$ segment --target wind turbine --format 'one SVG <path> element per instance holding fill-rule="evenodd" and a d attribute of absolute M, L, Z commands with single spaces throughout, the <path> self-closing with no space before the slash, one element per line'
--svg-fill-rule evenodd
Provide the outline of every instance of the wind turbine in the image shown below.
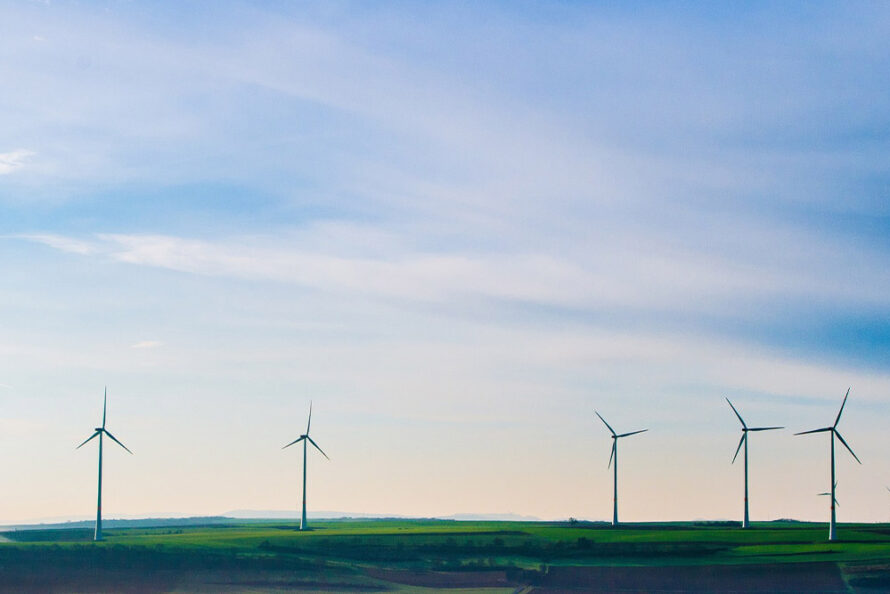
<path fill-rule="evenodd" d="M 303 486 L 302 513 L 300 526 L 300 530 L 304 530 L 308 528 L 307 522 L 306 511 L 307 457 L 307 443 L 311 443 L 326 459 L 331 460 L 323 451 L 312 439 L 309 435 L 309 431 L 311 423 L 312 404 L 310 403 L 309 415 L 306 433 L 302 435 L 297 439 L 282 447 L 284 449 L 302 441 L 304 445 L 303 450 Z"/>
<path fill-rule="evenodd" d="M 613 516 L 612 525 L 616 527 L 619 523 L 618 518 L 618 486 L 617 488 L 618 476 L 617 447 L 618 439 L 644 432 L 649 430 L 645 429 L 621 434 L 617 434 L 613 429 L 597 411 L 595 413 L 610 431 L 613 441 L 609 464 L 611 466 L 614 457 L 613 480 Z"/>
<path fill-rule="evenodd" d="M 763 427 L 749 428 L 739 413 L 729 399 L 725 398 L 742 425 L 742 435 L 738 446 L 732 461 L 734 463 L 743 445 L 744 445 L 744 514 L 742 528 L 750 528 L 749 516 L 748 479 L 748 442 L 747 440 L 748 432 L 757 431 L 766 431 L 771 430 L 782 429 L 785 427 Z"/>
<path fill-rule="evenodd" d="M 102 426 L 96 428 L 94 433 L 75 449 L 78 449 L 96 437 L 99 437 L 98 487 L 97 511 L 95 527 L 94 540 L 98 541 L 102 540 L 102 516 L 101 512 L 102 506 L 102 478 L 103 456 L 103 437 L 107 435 L 112 440 L 132 455 L 130 450 L 105 429 L 106 421 L 107 397 L 107 388 L 106 386 L 103 402 L 103 407 Z"/>
<path fill-rule="evenodd" d="M 839 440 L 855 459 L 861 464 L 861 462 L 836 428 L 841 417 L 846 402 L 851 388 L 848 388 L 836 419 L 832 426 L 797 433 L 794 435 L 799 435 L 824 432 L 829 432 L 831 435 L 830 459 L 831 463 L 830 469 L 831 475 L 830 508 L 829 540 L 832 541 L 836 540 L 836 508 L 837 502 L 835 493 L 837 484 L 836 478 L 835 461 L 835 436 Z"/>

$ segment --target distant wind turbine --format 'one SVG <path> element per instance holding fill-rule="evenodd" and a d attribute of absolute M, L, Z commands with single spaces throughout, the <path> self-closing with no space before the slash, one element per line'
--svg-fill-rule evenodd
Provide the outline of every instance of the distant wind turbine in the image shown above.
<path fill-rule="evenodd" d="M 618 439 L 644 432 L 649 430 L 645 429 L 621 434 L 617 434 L 613 429 L 597 411 L 595 413 L 610 431 L 613 441 L 609 464 L 611 466 L 614 457 L 613 480 L 613 516 L 612 525 L 616 527 L 619 523 L 618 516 L 618 462 L 617 447 Z"/>
<path fill-rule="evenodd" d="M 818 496 L 829 496 L 833 494 L 829 492 L 822 492 L 824 493 L 819 493 Z M 838 507 L 839 507 L 839 504 L 835 498 L 834 500 L 834 504 Z M 836 489 L 837 483 L 834 484 L 835 489 Z"/>
<path fill-rule="evenodd" d="M 742 528 L 750 528 L 749 515 L 749 500 L 748 477 L 748 444 L 747 437 L 749 432 L 764 431 L 782 429 L 785 427 L 763 427 L 749 428 L 739 413 L 729 399 L 725 398 L 742 425 L 742 435 L 738 446 L 732 461 L 734 463 L 743 445 L 744 445 L 744 514 Z"/>
<path fill-rule="evenodd" d="M 310 403 L 309 415 L 306 433 L 302 435 L 297 439 L 282 447 L 284 449 L 302 441 L 304 445 L 303 450 L 303 487 L 302 510 L 300 530 L 304 530 L 308 528 L 306 513 L 306 496 L 307 474 L 307 442 L 312 444 L 326 459 L 331 460 L 316 443 L 312 439 L 309 435 L 309 431 L 311 423 L 312 404 Z"/>
<path fill-rule="evenodd" d="M 841 417 L 846 402 L 851 388 L 848 388 L 836 419 L 832 426 L 797 433 L 794 435 L 799 435 L 823 432 L 828 432 L 831 434 L 830 463 L 831 479 L 830 502 L 830 515 L 829 538 L 830 542 L 836 540 L 836 489 L 837 483 L 836 479 L 835 458 L 835 436 L 839 440 L 855 459 L 861 464 L 861 462 L 836 428 Z"/>
<path fill-rule="evenodd" d="M 79 445 L 76 449 L 78 449 L 96 437 L 99 437 L 98 487 L 97 511 L 94 536 L 94 540 L 98 541 L 102 540 L 102 481 L 103 457 L 103 437 L 106 435 L 112 440 L 131 454 L 133 453 L 109 432 L 105 429 L 106 421 L 107 397 L 107 388 L 106 386 L 103 402 L 103 414 L 101 427 L 97 427 L 92 435 Z"/>

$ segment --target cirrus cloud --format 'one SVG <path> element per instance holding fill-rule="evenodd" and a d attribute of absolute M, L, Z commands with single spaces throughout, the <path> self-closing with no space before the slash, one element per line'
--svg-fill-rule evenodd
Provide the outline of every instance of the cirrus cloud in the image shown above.
<path fill-rule="evenodd" d="M 0 175 L 8 175 L 24 167 L 27 161 L 37 153 L 27 149 L 20 148 L 6 153 L 0 153 Z"/>

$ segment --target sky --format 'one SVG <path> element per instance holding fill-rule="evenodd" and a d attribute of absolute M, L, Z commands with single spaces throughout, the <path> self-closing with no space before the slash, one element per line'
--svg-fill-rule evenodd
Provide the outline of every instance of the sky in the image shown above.
<path fill-rule="evenodd" d="M 103 390 L 108 387 L 108 427 L 135 455 L 109 444 L 105 454 L 104 516 L 213 515 L 233 510 L 294 510 L 300 498 L 301 451 L 280 447 L 301 435 L 313 402 L 312 437 L 332 459 L 309 452 L 309 510 L 421 516 L 512 512 L 546 519 L 611 518 L 610 439 L 595 410 L 619 431 L 650 430 L 621 442 L 620 503 L 623 521 L 739 519 L 742 511 L 742 467 L 731 464 L 741 427 L 724 399 L 729 396 L 750 425 L 784 425 L 784 429 L 751 438 L 751 519 L 828 520 L 829 444 L 826 435 L 792 436 L 833 422 L 848 386 L 852 388 L 839 428 L 863 464 L 838 451 L 839 521 L 890 521 L 890 230 L 890 6 L 884 3 L 418 2 L 0 2 L 0 458 L 6 479 L 0 494 L 0 523 L 91 516 L 95 505 L 96 447 L 75 448 L 100 422 Z"/>

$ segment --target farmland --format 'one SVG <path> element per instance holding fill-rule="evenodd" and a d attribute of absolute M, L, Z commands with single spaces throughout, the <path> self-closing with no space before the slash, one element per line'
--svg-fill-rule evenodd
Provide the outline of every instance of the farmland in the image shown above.
<path fill-rule="evenodd" d="M 40 529 L 2 533 L 10 542 L 0 544 L 0 591 L 271 592 L 286 590 L 311 591 L 390 591 L 447 588 L 484 592 L 536 591 L 544 593 L 576 589 L 610 591 L 706 591 L 725 589 L 752 591 L 809 591 L 870 592 L 890 589 L 890 524 L 841 525 L 839 542 L 827 543 L 825 525 L 789 522 L 763 523 L 745 531 L 730 523 L 685 523 L 629 524 L 616 528 L 600 523 L 465 522 L 430 520 L 361 520 L 316 521 L 311 531 L 299 532 L 296 524 L 285 522 L 234 522 L 145 528 L 109 528 L 104 543 L 92 543 L 89 529 Z"/>

